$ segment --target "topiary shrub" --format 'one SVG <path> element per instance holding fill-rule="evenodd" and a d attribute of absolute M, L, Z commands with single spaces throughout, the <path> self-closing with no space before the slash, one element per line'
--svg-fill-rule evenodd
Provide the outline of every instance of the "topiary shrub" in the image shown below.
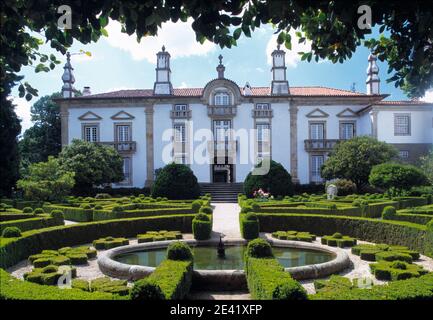
<path fill-rule="evenodd" d="M 2 237 L 6 238 L 10 238 L 19 237 L 21 236 L 21 230 L 17 227 L 7 227 L 3 230 L 2 235 Z"/>
<path fill-rule="evenodd" d="M 204 206 L 200 208 L 199 212 L 201 213 L 208 214 L 212 214 L 213 212 L 213 211 L 212 207 L 208 206 Z"/>
<path fill-rule="evenodd" d="M 427 223 L 427 230 L 432 233 L 433 233 L 433 218 L 431 221 Z"/>
<path fill-rule="evenodd" d="M 194 200 L 196 201 L 193 201 L 191 206 L 193 211 L 196 213 L 199 212 L 200 209 L 203 203 L 201 202 L 203 201 L 198 200 Z"/>
<path fill-rule="evenodd" d="M 196 177 L 193 172 L 188 166 L 181 164 L 171 163 L 162 168 L 158 174 L 155 182 L 152 188 L 152 197 L 166 197 L 170 199 L 194 199 L 200 197 L 200 187 Z"/>
<path fill-rule="evenodd" d="M 192 251 L 188 244 L 184 242 L 178 241 L 170 243 L 170 244 L 167 249 L 167 259 L 174 260 L 178 260 L 183 261 L 187 260 L 191 261 L 193 260 L 193 256 Z"/>
<path fill-rule="evenodd" d="M 131 300 L 164 300 L 165 298 L 163 293 L 160 287 L 154 279 L 150 278 L 145 278 L 135 282 L 131 290 L 130 297 Z"/>
<path fill-rule="evenodd" d="M 259 258 L 270 258 L 274 257 L 271 245 L 266 240 L 259 238 L 253 240 L 248 243 L 246 253 L 245 253 L 248 257 Z"/>
<path fill-rule="evenodd" d="M 50 216 L 60 222 L 64 221 L 64 216 L 62 211 L 60 210 L 52 210 L 50 214 Z"/>
<path fill-rule="evenodd" d="M 387 220 L 394 220 L 396 216 L 396 211 L 395 207 L 391 206 L 387 206 L 383 209 L 382 214 L 382 219 Z"/>
<path fill-rule="evenodd" d="M 254 239 L 259 237 L 259 223 L 257 215 L 251 212 L 244 215 L 243 214 L 240 216 L 240 220 L 241 234 L 243 238 L 248 240 L 250 239 Z"/>
<path fill-rule="evenodd" d="M 397 261 L 389 262 L 385 261 L 381 261 L 377 263 L 370 264 L 370 268 L 372 272 L 378 280 L 389 281 L 403 280 L 415 277 L 419 277 L 428 273 L 429 272 L 422 267 L 414 264 L 410 264 L 402 261 Z"/>
<path fill-rule="evenodd" d="M 25 207 L 22 209 L 23 213 L 33 213 L 33 208 L 29 207 Z"/>
<path fill-rule="evenodd" d="M 271 160 L 269 170 L 266 174 L 262 175 L 256 174 L 258 175 L 253 174 L 254 171 L 249 173 L 246 178 L 244 182 L 244 191 L 247 196 L 251 198 L 253 195 L 254 191 L 261 189 L 265 191 L 270 193 L 274 196 L 282 196 L 293 195 L 293 187 L 292 180 L 290 175 L 284 167 L 279 163 Z M 255 167 L 260 168 L 261 164 L 260 164 Z"/>
<path fill-rule="evenodd" d="M 45 213 L 43 208 L 37 208 L 35 209 L 34 209 L 33 213 L 36 214 L 44 214 Z"/>
<path fill-rule="evenodd" d="M 206 240 L 210 238 L 211 237 L 212 225 L 211 219 L 205 214 L 203 213 L 198 213 L 194 218 L 192 221 L 192 229 L 194 237 L 197 240 Z"/>

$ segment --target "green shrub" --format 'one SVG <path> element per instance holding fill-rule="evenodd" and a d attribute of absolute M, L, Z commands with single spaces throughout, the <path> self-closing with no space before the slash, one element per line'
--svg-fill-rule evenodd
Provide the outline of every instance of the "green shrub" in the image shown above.
<path fill-rule="evenodd" d="M 338 233 L 335 233 L 331 236 L 323 236 L 321 239 L 321 243 L 326 245 L 335 247 L 337 246 L 341 248 L 350 247 L 352 247 L 357 244 L 357 240 L 354 238 L 348 236 L 344 236 L 340 233 L 336 232 Z"/>
<path fill-rule="evenodd" d="M 33 213 L 33 208 L 29 207 L 25 207 L 22 209 L 23 213 Z"/>
<path fill-rule="evenodd" d="M 410 263 L 414 260 L 419 259 L 419 253 L 415 251 L 410 250 L 406 247 L 402 246 L 390 246 L 386 244 L 382 244 L 370 245 L 362 244 L 352 248 L 352 253 L 360 256 L 362 260 L 373 261 L 393 261 L 398 260 L 405 261 Z"/>
<path fill-rule="evenodd" d="M 131 300 L 160 300 L 164 299 L 169 300 L 174 300 L 183 299 L 189 292 L 192 282 L 192 273 L 193 275 L 192 261 L 178 261 L 167 259 L 162 262 L 148 278 L 137 281 L 131 291 Z"/>
<path fill-rule="evenodd" d="M 93 241 L 93 246 L 98 250 L 106 250 L 120 246 L 127 245 L 129 244 L 129 240 L 125 238 L 115 238 L 111 236 L 99 239 Z"/>
<path fill-rule="evenodd" d="M 395 245 L 403 245 L 419 251 L 428 256 L 433 257 L 433 233 L 426 232 L 426 226 L 399 221 L 393 221 L 363 218 L 357 217 L 347 217 L 324 215 L 280 214 L 265 214 L 258 214 L 261 232 L 272 232 L 276 230 L 287 229 L 294 229 L 302 231 L 309 231 L 319 235 L 327 234 L 335 232 L 340 232 L 354 238 L 377 243 L 386 242 Z"/>
<path fill-rule="evenodd" d="M 192 205 L 192 209 L 194 213 L 198 213 L 202 205 L 202 201 L 198 200 L 194 200 L 196 201 L 193 201 L 191 207 Z"/>
<path fill-rule="evenodd" d="M 240 217 L 240 222 L 241 234 L 244 239 L 253 239 L 258 238 L 259 234 L 259 224 L 256 213 L 248 213 L 246 214 L 241 214 Z"/>
<path fill-rule="evenodd" d="M 400 261 L 389 262 L 387 261 L 381 261 L 377 263 L 369 264 L 372 272 L 378 280 L 389 281 L 403 280 L 414 277 L 419 277 L 429 272 L 425 270 L 420 266 Z"/>
<path fill-rule="evenodd" d="M 289 273 L 285 272 L 284 269 L 272 255 L 271 247 L 264 239 L 256 239 L 251 241 L 248 245 L 245 258 L 245 266 L 248 288 L 253 299 L 266 300 L 307 300 L 307 294 L 305 290 L 297 281 L 293 280 Z"/>
<path fill-rule="evenodd" d="M 202 213 L 207 214 L 211 214 L 213 213 L 213 209 L 209 206 L 204 206 L 200 208 L 199 212 Z"/>
<path fill-rule="evenodd" d="M 412 300 L 431 300 L 433 297 L 433 272 L 418 278 L 413 278 L 405 280 L 391 282 L 386 285 L 373 286 L 369 291 L 362 288 L 346 288 L 342 287 L 331 290 L 321 291 L 314 295 L 310 295 L 309 298 L 315 300 Z"/>
<path fill-rule="evenodd" d="M 165 298 L 160 287 L 157 283 L 155 279 L 148 277 L 135 282 L 131 290 L 130 297 L 131 300 L 162 300 Z"/>
<path fill-rule="evenodd" d="M 121 296 L 126 296 L 130 294 L 130 290 L 127 286 L 127 281 L 125 280 L 112 280 L 108 277 L 102 277 L 100 278 L 94 279 L 90 281 L 89 286 L 89 290 L 92 292 L 104 292 L 114 294 Z"/>
<path fill-rule="evenodd" d="M 280 240 L 284 240 L 299 241 L 311 242 L 315 240 L 317 235 L 311 234 L 308 232 L 288 231 L 277 231 L 273 233 L 272 232 L 272 236 Z"/>
<path fill-rule="evenodd" d="M 211 236 L 212 226 L 212 222 L 208 216 L 206 214 L 202 213 L 198 213 L 194 218 L 192 221 L 192 229 L 194 237 L 197 240 L 206 240 L 210 238 Z"/>
<path fill-rule="evenodd" d="M 395 207 L 391 206 L 388 206 L 384 208 L 382 214 L 382 219 L 387 220 L 392 220 L 394 219 L 396 215 L 396 211 Z"/>
<path fill-rule="evenodd" d="M 263 258 L 274 257 L 273 254 L 271 246 L 266 240 L 259 238 L 258 238 L 249 242 L 247 246 L 246 255 L 249 257 L 259 258 Z"/>
<path fill-rule="evenodd" d="M 45 213 L 43 209 L 44 208 L 38 208 L 34 209 L 33 213 L 36 214 L 44 214 Z"/>
<path fill-rule="evenodd" d="M 289 196 L 293 195 L 293 187 L 292 180 L 290 175 L 284 167 L 279 163 L 271 160 L 269 170 L 266 174 L 262 175 L 255 175 L 250 172 L 247 176 L 244 182 L 244 190 L 245 194 L 249 197 L 253 197 L 253 192 L 261 188 L 267 192 L 269 192 L 274 196 Z M 260 168 L 262 164 L 260 164 L 255 167 Z"/>
<path fill-rule="evenodd" d="M 162 168 L 158 174 L 152 189 L 152 197 L 166 197 L 170 199 L 194 199 L 199 197 L 200 193 L 200 187 L 197 181 L 197 179 L 193 172 L 188 166 L 181 164 L 171 163 Z"/>
<path fill-rule="evenodd" d="M 170 243 L 167 249 L 167 259 L 174 260 L 179 260 L 183 261 L 187 260 L 191 261 L 193 260 L 193 256 L 192 251 L 188 244 L 184 242 L 178 241 Z"/>
<path fill-rule="evenodd" d="M 35 268 L 31 271 L 24 274 L 24 280 L 35 283 L 43 285 L 57 285 L 59 279 L 65 272 L 65 270 L 59 270 L 59 265 L 50 265 L 40 268 Z M 75 268 L 70 268 L 70 274 L 72 278 L 76 277 L 77 273 Z"/>
<path fill-rule="evenodd" d="M 7 238 L 21 237 L 21 230 L 17 227 L 7 227 L 3 230 L 2 235 L 2 237 Z"/>
<path fill-rule="evenodd" d="M 62 211 L 60 210 L 54 210 L 50 212 L 50 216 L 63 224 L 64 220 L 64 216 Z"/>
<path fill-rule="evenodd" d="M 427 185 L 428 183 L 427 177 L 424 174 L 420 169 L 412 165 L 392 163 L 383 163 L 385 164 L 380 164 L 373 167 L 370 173 L 369 182 L 372 186 L 388 190 L 388 189 L 393 188 L 400 190 L 408 190 L 415 186 Z"/>

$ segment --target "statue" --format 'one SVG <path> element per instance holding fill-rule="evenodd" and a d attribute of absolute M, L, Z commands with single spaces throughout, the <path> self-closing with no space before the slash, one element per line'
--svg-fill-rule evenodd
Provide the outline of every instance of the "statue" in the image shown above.
<path fill-rule="evenodd" d="M 222 238 L 220 234 L 220 238 L 217 250 L 218 257 L 220 258 L 224 258 L 225 256 L 225 249 L 223 241 L 222 243 Z"/>
<path fill-rule="evenodd" d="M 327 195 L 327 199 L 329 200 L 333 200 L 337 195 L 338 189 L 335 184 L 331 184 L 327 186 L 327 191 L 326 189 Z"/>

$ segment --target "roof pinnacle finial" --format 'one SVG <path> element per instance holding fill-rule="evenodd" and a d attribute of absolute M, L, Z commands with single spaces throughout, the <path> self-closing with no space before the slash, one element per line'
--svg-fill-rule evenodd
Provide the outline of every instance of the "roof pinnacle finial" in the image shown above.
<path fill-rule="evenodd" d="M 162 47 L 162 52 L 165 52 L 165 48 L 166 49 L 164 44 Z"/>
<path fill-rule="evenodd" d="M 281 45 L 278 43 L 277 46 L 277 50 L 280 50 Z"/>
<path fill-rule="evenodd" d="M 70 60 L 71 55 L 69 51 L 66 54 L 66 58 L 67 58 L 66 62 L 63 68 L 64 70 L 62 77 L 63 84 L 62 89 L 62 94 L 64 98 L 71 98 L 74 96 L 75 88 L 72 86 L 75 82 L 75 78 L 73 74 L 73 70 L 74 70 L 71 64 L 71 58 Z"/>
<path fill-rule="evenodd" d="M 223 79 L 224 77 L 225 66 L 222 63 L 223 56 L 221 54 L 218 56 L 219 62 L 219 64 L 216 69 L 218 73 L 218 77 L 219 79 Z"/>

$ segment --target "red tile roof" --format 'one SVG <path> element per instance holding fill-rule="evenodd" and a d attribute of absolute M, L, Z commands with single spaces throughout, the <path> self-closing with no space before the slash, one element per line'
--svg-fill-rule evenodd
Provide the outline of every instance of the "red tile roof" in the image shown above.
<path fill-rule="evenodd" d="M 429 105 L 433 104 L 433 103 L 424 101 L 416 100 L 403 100 L 405 101 L 399 100 L 401 101 L 381 101 L 373 104 L 376 105 Z"/>
<path fill-rule="evenodd" d="M 319 87 L 290 87 L 290 94 L 298 96 L 366 96 L 365 94 L 357 92 L 351 92 L 353 91 L 317 86 Z M 79 97 L 82 98 L 120 98 L 153 97 L 153 89 L 130 89 L 128 90 L 122 90 Z M 186 97 L 201 97 L 204 88 L 175 88 L 173 96 Z M 252 96 L 265 96 L 270 95 L 270 87 L 252 87 Z"/>

